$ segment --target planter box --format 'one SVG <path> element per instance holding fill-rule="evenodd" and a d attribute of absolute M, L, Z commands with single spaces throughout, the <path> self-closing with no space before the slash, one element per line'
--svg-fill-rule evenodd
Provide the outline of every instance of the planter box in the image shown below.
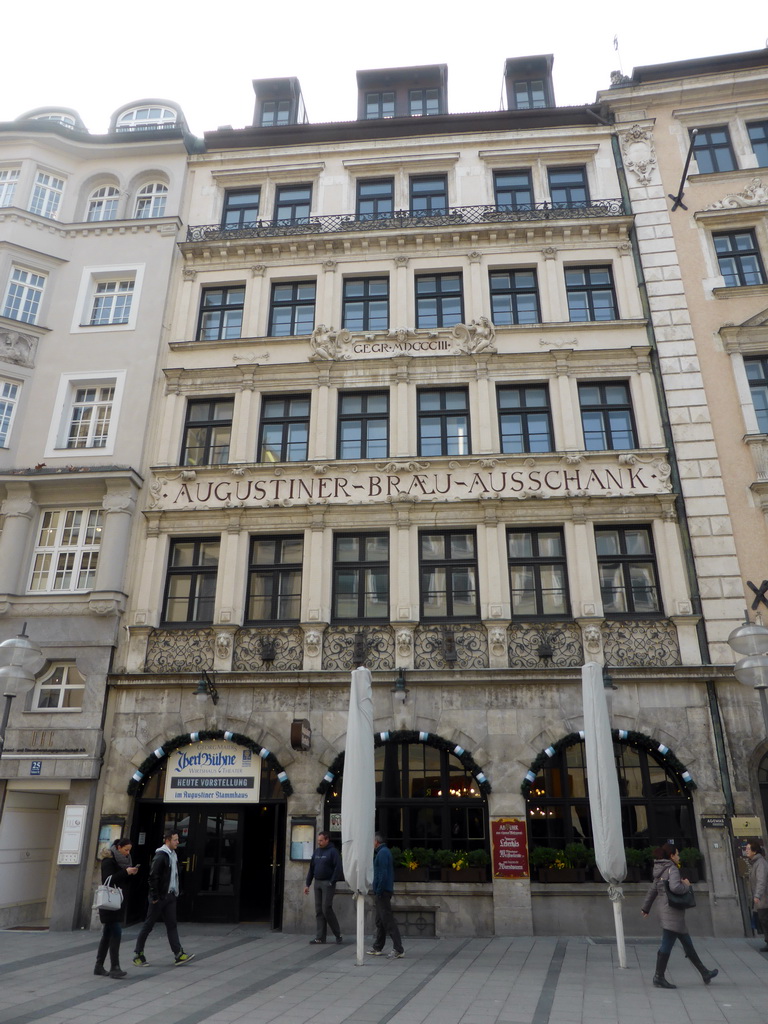
<path fill-rule="evenodd" d="M 477 867 L 469 867 L 461 869 L 441 868 L 441 881 L 446 882 L 482 882 L 486 881 L 486 872 L 485 868 Z"/>
<path fill-rule="evenodd" d="M 560 869 L 550 868 L 539 868 L 538 874 L 540 882 L 555 883 L 583 883 L 586 879 L 586 868 L 564 868 Z"/>
<path fill-rule="evenodd" d="M 398 867 L 394 869 L 394 882 L 421 882 L 429 880 L 430 870 L 428 867 L 419 867 L 412 870 L 407 868 Z"/>

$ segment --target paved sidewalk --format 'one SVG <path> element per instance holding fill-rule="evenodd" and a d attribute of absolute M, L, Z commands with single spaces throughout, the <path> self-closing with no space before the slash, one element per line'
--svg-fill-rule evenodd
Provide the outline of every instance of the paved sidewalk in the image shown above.
<path fill-rule="evenodd" d="M 191 964 L 174 967 L 163 929 L 155 931 L 147 944 L 148 969 L 129 965 L 137 926 L 124 930 L 123 963 L 129 977 L 121 981 L 92 975 L 98 932 L 56 933 L 0 930 L 0 1024 L 114 1024 L 115 1019 L 137 1024 L 458 1024 L 764 1024 L 768 1021 L 768 955 L 758 952 L 761 942 L 755 939 L 696 939 L 696 947 L 706 965 L 719 968 L 720 975 L 707 988 L 676 945 L 667 977 L 679 986 L 676 991 L 656 990 L 651 983 L 658 939 L 627 939 L 628 969 L 618 969 L 614 943 L 604 939 L 532 937 L 406 939 L 406 957 L 400 960 L 368 957 L 364 966 L 355 966 L 354 944 L 309 946 L 307 936 L 272 933 L 258 925 L 181 925 L 184 947 L 197 955 Z"/>

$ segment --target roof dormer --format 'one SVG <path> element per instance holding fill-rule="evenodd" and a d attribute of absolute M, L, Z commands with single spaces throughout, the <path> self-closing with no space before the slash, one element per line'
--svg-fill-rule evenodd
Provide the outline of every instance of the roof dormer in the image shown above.
<path fill-rule="evenodd" d="M 424 116 L 447 113 L 447 64 L 411 67 L 357 71 L 358 95 L 358 120 L 366 120 L 397 117 Z"/>
<path fill-rule="evenodd" d="M 256 99 L 253 123 L 254 127 L 275 127 L 307 123 L 307 116 L 298 78 L 292 77 L 252 80 Z"/>
<path fill-rule="evenodd" d="M 508 110 L 528 110 L 555 106 L 554 92 L 552 82 L 553 54 L 548 54 L 506 59 L 504 75 Z"/>

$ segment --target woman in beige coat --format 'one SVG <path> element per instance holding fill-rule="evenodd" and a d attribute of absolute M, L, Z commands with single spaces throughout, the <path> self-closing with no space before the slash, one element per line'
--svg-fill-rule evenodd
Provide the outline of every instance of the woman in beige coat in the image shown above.
<path fill-rule="evenodd" d="M 748 859 L 750 889 L 753 897 L 753 908 L 765 938 L 765 946 L 760 950 L 764 952 L 768 951 L 768 863 L 765 858 L 763 848 L 758 839 L 751 839 L 746 846 L 746 855 Z"/>

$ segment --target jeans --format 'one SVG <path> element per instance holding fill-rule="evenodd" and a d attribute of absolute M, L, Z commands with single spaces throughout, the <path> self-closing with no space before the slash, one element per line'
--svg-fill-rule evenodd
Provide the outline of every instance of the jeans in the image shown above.
<path fill-rule="evenodd" d="M 336 938 L 340 936 L 340 928 L 332 904 L 335 893 L 335 884 L 328 880 L 314 880 L 314 888 L 316 923 L 316 939 L 325 942 L 329 925 Z"/>
<path fill-rule="evenodd" d="M 384 892 L 375 894 L 375 932 L 373 947 L 378 950 L 383 949 L 388 934 L 392 939 L 393 947 L 396 952 L 403 952 L 403 947 L 401 937 L 391 906 L 392 892 Z"/>
<path fill-rule="evenodd" d="M 169 943 L 174 954 L 178 955 L 182 949 L 178 934 L 176 914 L 177 910 L 176 904 L 177 900 L 176 895 L 170 893 L 153 904 L 150 900 L 147 916 L 136 940 L 135 950 L 136 954 L 143 953 L 146 940 L 156 923 L 160 920 L 164 922 Z"/>
<path fill-rule="evenodd" d="M 119 969 L 119 951 L 122 934 L 122 924 L 118 919 L 104 923 L 96 958 L 97 964 L 103 965 L 108 952 L 110 957 L 110 965 L 112 969 Z"/>
<path fill-rule="evenodd" d="M 685 954 L 689 959 L 696 956 L 695 950 L 689 933 L 678 933 L 663 928 L 661 944 L 658 951 L 663 954 L 670 954 L 676 940 L 679 940 L 684 950 Z"/>

